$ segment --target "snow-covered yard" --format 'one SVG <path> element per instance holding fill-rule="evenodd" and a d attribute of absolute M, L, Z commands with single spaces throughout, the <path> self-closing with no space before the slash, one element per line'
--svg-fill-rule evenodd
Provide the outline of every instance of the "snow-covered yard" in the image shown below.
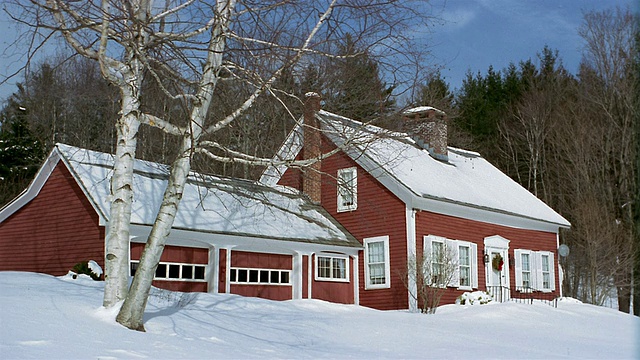
<path fill-rule="evenodd" d="M 114 322 L 115 314 L 100 307 L 104 282 L 95 282 L 86 277 L 76 279 L 21 272 L 0 272 L 0 359 L 32 358 L 42 359 L 217 358 L 395 358 L 467 358 L 472 359 L 495 358 L 521 358 L 624 359 L 639 358 L 640 318 L 623 314 L 611 309 L 587 305 L 566 298 L 560 301 L 557 309 L 544 304 L 531 305 L 511 303 L 470 306 L 449 305 L 439 308 L 435 315 L 414 314 L 403 311 L 379 311 L 351 305 L 341 305 L 313 300 L 302 300 L 279 302 L 229 295 L 174 293 L 154 289 L 145 318 L 146 334 L 128 330 Z"/>

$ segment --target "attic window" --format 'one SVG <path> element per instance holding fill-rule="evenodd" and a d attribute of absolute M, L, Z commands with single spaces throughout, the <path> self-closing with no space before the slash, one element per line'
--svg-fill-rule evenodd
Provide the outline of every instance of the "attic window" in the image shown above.
<path fill-rule="evenodd" d="M 353 166 L 352 168 L 340 169 L 337 174 L 337 212 L 349 211 L 357 210 L 357 169 Z"/>

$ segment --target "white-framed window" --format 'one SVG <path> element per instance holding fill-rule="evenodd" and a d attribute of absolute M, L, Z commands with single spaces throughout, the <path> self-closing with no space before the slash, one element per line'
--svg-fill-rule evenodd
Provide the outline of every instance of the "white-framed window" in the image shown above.
<path fill-rule="evenodd" d="M 379 236 L 381 237 L 365 238 L 364 241 L 364 254 L 365 262 L 364 266 L 365 274 L 365 289 L 375 289 L 390 288 L 389 237 L 387 236 Z"/>
<path fill-rule="evenodd" d="M 256 285 L 291 285 L 291 270 L 255 268 L 246 268 L 232 267 L 230 270 L 230 284 Z"/>
<path fill-rule="evenodd" d="M 154 280 L 183 281 L 189 281 L 202 282 L 206 281 L 206 274 L 207 266 L 203 264 L 173 263 L 174 262 L 160 262 L 158 265 L 154 276 Z M 139 265 L 139 260 L 132 260 L 130 263 L 131 276 L 134 276 Z"/>
<path fill-rule="evenodd" d="M 337 173 L 337 212 L 352 211 L 357 209 L 357 167 L 350 167 L 352 168 L 339 169 Z"/>
<path fill-rule="evenodd" d="M 448 239 L 440 236 L 429 235 L 424 237 L 424 261 L 429 263 L 422 264 L 428 266 L 431 272 L 426 274 L 427 278 L 431 285 L 455 287 L 464 290 L 469 290 L 474 288 L 478 288 L 478 265 L 477 244 L 470 242 L 459 240 Z"/>
<path fill-rule="evenodd" d="M 472 275 L 471 256 L 471 247 L 467 244 L 458 244 L 458 260 L 459 282 L 459 287 L 464 288 L 462 287 L 470 288 L 472 287 L 471 280 Z"/>
<path fill-rule="evenodd" d="M 315 258 L 317 259 L 316 264 L 315 280 L 347 282 L 349 281 L 349 261 L 348 257 L 332 255 L 320 254 Z"/>
<path fill-rule="evenodd" d="M 555 290 L 554 253 L 547 251 L 535 251 L 524 249 L 514 249 L 515 261 L 515 271 L 516 289 L 520 291 L 538 291 L 549 292 Z"/>

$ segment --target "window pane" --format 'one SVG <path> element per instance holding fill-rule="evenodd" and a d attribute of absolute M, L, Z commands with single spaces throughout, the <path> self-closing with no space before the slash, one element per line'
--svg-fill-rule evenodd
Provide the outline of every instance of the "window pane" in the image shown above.
<path fill-rule="evenodd" d="M 546 273 L 543 273 L 543 288 L 546 289 L 550 289 L 550 275 L 548 272 L 544 272 Z"/>
<path fill-rule="evenodd" d="M 443 262 L 444 258 L 444 244 L 439 242 L 432 242 L 432 262 L 441 263 Z"/>
<path fill-rule="evenodd" d="M 204 280 L 205 278 L 205 267 L 203 266 L 195 266 L 195 274 L 194 279 L 200 280 Z"/>
<path fill-rule="evenodd" d="M 269 271 L 267 270 L 261 270 L 260 273 L 260 282 L 263 283 L 269 283 Z"/>
<path fill-rule="evenodd" d="M 465 246 L 460 246 L 459 249 L 459 264 L 462 266 L 466 266 L 470 265 L 470 259 L 469 255 L 470 251 L 469 247 Z"/>
<path fill-rule="evenodd" d="M 384 243 L 382 242 L 372 242 L 368 244 L 369 262 L 370 263 L 380 263 L 384 262 Z"/>
<path fill-rule="evenodd" d="M 239 269 L 238 272 L 238 282 L 247 282 L 248 277 L 248 273 L 246 269 Z"/>
<path fill-rule="evenodd" d="M 280 276 L 280 271 L 276 270 L 272 270 L 270 273 L 270 283 L 276 284 L 280 283 L 279 274 Z"/>
<path fill-rule="evenodd" d="M 547 272 L 549 271 L 549 256 L 547 255 L 542 255 L 541 259 L 542 261 L 542 271 Z"/>
<path fill-rule="evenodd" d="M 373 284 L 384 284 L 385 282 L 385 275 L 384 264 L 370 264 L 369 267 L 370 283 Z"/>
<path fill-rule="evenodd" d="M 191 265 L 182 265 L 182 273 L 181 278 L 184 279 L 192 279 L 193 277 L 193 266 Z"/>
<path fill-rule="evenodd" d="M 169 278 L 176 279 L 178 279 L 180 274 L 180 265 L 174 264 L 170 264 L 169 267 Z"/>
<path fill-rule="evenodd" d="M 156 272 L 155 277 L 158 278 L 167 278 L 167 265 L 165 264 L 159 264 L 156 269 Z"/>
<path fill-rule="evenodd" d="M 460 267 L 460 286 L 470 286 L 470 279 L 471 275 L 470 268 L 468 267 Z"/>
<path fill-rule="evenodd" d="M 525 271 L 530 271 L 529 254 L 521 254 L 522 266 L 522 270 Z"/>
<path fill-rule="evenodd" d="M 289 282 L 289 272 L 283 271 L 281 273 L 281 283 L 286 284 L 290 283 Z"/>
<path fill-rule="evenodd" d="M 136 272 L 139 265 L 139 263 L 137 262 L 133 262 L 130 264 L 131 270 L 131 276 L 134 276 Z"/>
<path fill-rule="evenodd" d="M 333 278 L 338 279 L 346 279 L 346 259 L 338 258 L 334 258 L 333 261 Z"/>
<path fill-rule="evenodd" d="M 250 271 L 249 269 L 249 282 L 252 283 L 258 283 L 259 274 L 259 270 L 255 269 L 251 269 Z"/>
<path fill-rule="evenodd" d="M 331 273 L 330 269 L 331 265 L 331 258 L 325 257 L 318 257 L 318 276 L 322 278 L 329 278 L 331 277 Z"/>
<path fill-rule="evenodd" d="M 235 269 L 231 269 L 230 274 L 230 281 L 232 282 L 236 282 L 237 280 L 237 270 Z"/>

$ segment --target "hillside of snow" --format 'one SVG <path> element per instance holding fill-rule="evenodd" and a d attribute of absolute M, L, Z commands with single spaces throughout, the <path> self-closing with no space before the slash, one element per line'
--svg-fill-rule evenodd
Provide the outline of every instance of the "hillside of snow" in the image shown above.
<path fill-rule="evenodd" d="M 627 359 L 640 358 L 640 319 L 611 309 L 584 304 L 565 298 L 555 308 L 541 303 L 527 304 L 508 303 L 473 306 L 448 305 L 439 308 L 435 315 L 414 314 L 403 311 L 379 311 L 352 305 L 341 305 L 313 300 L 299 300 L 280 302 L 222 294 L 176 293 L 154 289 L 145 316 L 146 333 L 130 331 L 114 322 L 115 313 L 101 307 L 104 282 L 96 282 L 84 276 L 77 279 L 21 272 L 0 272 L 0 359 L 126 359 L 243 358 L 356 358 L 483 359 L 487 358 L 520 359 Z"/>

